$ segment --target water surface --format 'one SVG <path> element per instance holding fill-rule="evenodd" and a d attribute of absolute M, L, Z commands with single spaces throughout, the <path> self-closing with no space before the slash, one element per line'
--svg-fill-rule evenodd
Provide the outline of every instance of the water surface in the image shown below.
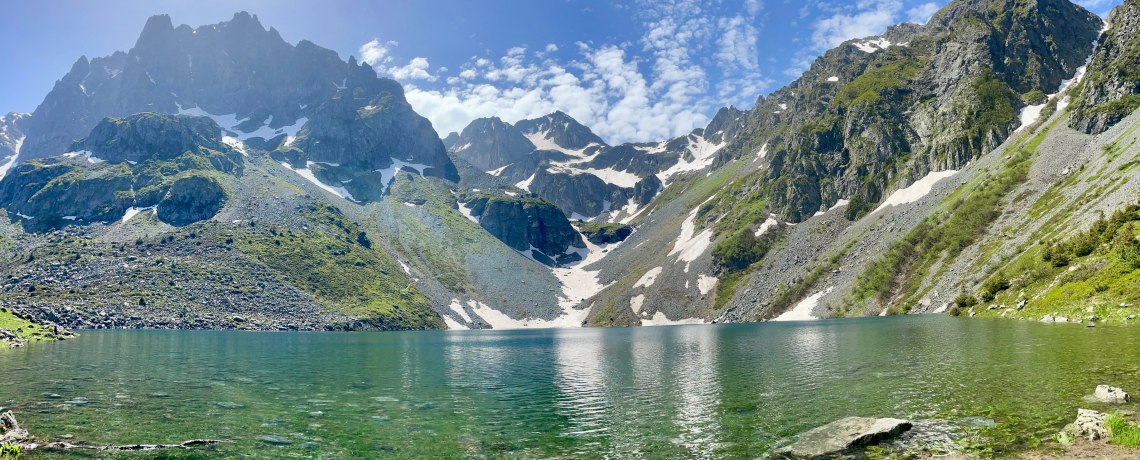
<path fill-rule="evenodd" d="M 758 458 L 805 430 L 850 415 L 956 422 L 967 417 L 985 417 L 998 422 L 987 434 L 1002 438 L 998 450 L 1028 447 L 1072 420 L 1078 407 L 1106 408 L 1080 400 L 1102 382 L 1140 391 L 1140 327 L 1103 327 L 921 316 L 807 322 L 634 328 L 435 332 L 316 333 L 193 331 L 85 331 L 75 340 L 38 344 L 0 354 L 0 405 L 14 410 L 23 425 L 45 442 L 67 436 L 93 444 L 176 442 L 194 438 L 225 438 L 235 442 L 204 451 L 211 458 L 278 457 L 337 458 Z"/>

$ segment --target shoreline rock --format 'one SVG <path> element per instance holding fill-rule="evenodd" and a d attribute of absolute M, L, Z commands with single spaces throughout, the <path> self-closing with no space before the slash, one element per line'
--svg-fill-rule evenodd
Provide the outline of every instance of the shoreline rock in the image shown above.
<path fill-rule="evenodd" d="M 855 449 L 875 444 L 897 436 L 910 429 L 913 425 L 906 420 L 890 418 L 847 417 L 798 435 L 794 443 L 775 451 L 778 458 L 809 460 L 828 458 L 841 454 L 848 453 Z"/>
<path fill-rule="evenodd" d="M 1103 385 L 1098 385 L 1095 390 L 1093 397 L 1096 400 L 1100 402 L 1115 404 L 1122 404 L 1130 401 L 1130 396 L 1120 388 Z"/>

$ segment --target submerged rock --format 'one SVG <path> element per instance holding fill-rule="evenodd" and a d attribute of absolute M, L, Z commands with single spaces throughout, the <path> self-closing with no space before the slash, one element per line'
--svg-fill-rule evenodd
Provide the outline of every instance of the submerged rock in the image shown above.
<path fill-rule="evenodd" d="M 906 420 L 887 418 L 848 417 L 808 431 L 799 435 L 793 444 L 775 451 L 778 457 L 810 460 L 826 458 L 845 453 L 859 447 L 871 445 L 899 435 L 911 428 L 912 424 Z"/>
<path fill-rule="evenodd" d="M 1130 400 L 1130 396 L 1120 388 L 1112 387 L 1105 385 L 1098 385 L 1095 390 L 1093 397 L 1098 401 L 1106 403 L 1122 404 L 1126 403 Z"/>
<path fill-rule="evenodd" d="M 259 438 L 262 442 L 274 445 L 285 445 L 292 444 L 292 441 L 284 437 L 277 435 L 264 435 Z"/>

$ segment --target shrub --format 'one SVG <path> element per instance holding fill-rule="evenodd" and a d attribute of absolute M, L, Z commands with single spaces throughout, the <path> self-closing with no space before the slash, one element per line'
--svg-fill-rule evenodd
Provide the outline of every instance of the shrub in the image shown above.
<path fill-rule="evenodd" d="M 961 293 L 953 301 L 956 308 L 963 310 L 967 310 L 972 307 L 978 304 L 978 300 L 972 295 L 965 293 Z"/>

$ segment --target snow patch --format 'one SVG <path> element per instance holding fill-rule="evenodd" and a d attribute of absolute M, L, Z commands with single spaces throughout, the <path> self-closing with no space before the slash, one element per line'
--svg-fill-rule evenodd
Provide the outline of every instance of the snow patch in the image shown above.
<path fill-rule="evenodd" d="M 317 186 L 329 192 L 337 195 L 347 200 L 354 202 L 359 202 L 343 187 L 335 187 L 327 185 L 317 179 L 309 167 L 314 163 L 309 160 L 306 164 L 306 168 L 298 169 L 292 168 L 288 163 L 284 162 L 281 163 L 282 166 L 296 173 Z"/>
<path fill-rule="evenodd" d="M 632 287 L 635 288 L 643 286 L 648 288 L 652 286 L 657 278 L 663 271 L 663 267 L 656 267 L 647 271 Z"/>
<path fill-rule="evenodd" d="M 813 311 L 816 307 L 820 299 L 826 294 L 831 292 L 834 288 L 829 288 L 825 291 L 817 292 L 800 301 L 794 308 L 782 314 L 772 321 L 799 321 L 814 320 L 819 318 L 812 315 Z"/>
<path fill-rule="evenodd" d="M 826 79 L 829 82 L 837 82 L 839 81 L 839 77 L 835 76 L 832 76 Z"/>
<path fill-rule="evenodd" d="M 706 229 L 699 234 L 694 235 L 695 229 L 695 220 L 697 213 L 701 206 L 709 201 L 714 197 L 711 197 L 692 210 L 687 217 L 682 223 L 681 230 L 672 250 L 668 253 L 668 257 L 679 253 L 678 260 L 674 262 L 686 261 L 686 266 L 684 270 L 687 274 L 691 262 L 695 261 L 710 246 L 713 232 L 712 229 Z"/>
<path fill-rule="evenodd" d="M 140 208 L 136 207 L 132 207 L 127 209 L 121 221 L 121 222 L 125 223 L 135 216 L 139 214 L 144 211 L 152 210 L 156 210 L 157 206 L 152 206 L 148 207 Z"/>
<path fill-rule="evenodd" d="M 448 316 L 444 316 L 443 318 L 448 330 L 468 330 L 469 328 Z"/>
<path fill-rule="evenodd" d="M 645 300 L 645 294 L 641 294 L 631 298 L 630 301 L 630 305 L 632 310 L 635 314 L 640 312 L 643 304 Z"/>
<path fill-rule="evenodd" d="M 530 191 L 529 188 L 535 177 L 535 174 L 533 174 L 525 180 L 514 184 L 519 188 L 525 190 Z"/>
<path fill-rule="evenodd" d="M 391 158 L 393 163 L 387 168 L 374 171 L 381 173 L 381 182 L 386 190 L 387 188 L 395 177 L 396 172 L 406 167 L 417 171 L 422 178 L 425 169 L 429 168 L 430 166 L 402 161 L 395 158 Z"/>
<path fill-rule="evenodd" d="M 727 140 L 718 144 L 712 144 L 703 137 L 690 135 L 688 138 L 689 143 L 687 147 L 693 158 L 693 162 L 688 162 L 682 158 L 674 165 L 662 172 L 657 174 L 663 184 L 667 184 L 670 177 L 679 173 L 702 170 L 712 165 L 716 153 L 727 144 Z"/>
<path fill-rule="evenodd" d="M 239 152 L 244 156 L 248 156 L 248 152 L 246 148 L 245 144 L 238 139 L 234 137 L 228 136 L 223 136 L 222 141 L 227 145 Z"/>
<path fill-rule="evenodd" d="M 696 324 L 703 324 L 704 320 L 700 318 L 691 318 L 675 320 L 671 320 L 662 312 L 659 311 L 654 313 L 653 317 L 648 319 L 641 319 L 641 326 L 664 326 L 673 325 Z"/>
<path fill-rule="evenodd" d="M 849 200 L 844 199 L 840 199 L 831 207 L 828 209 L 828 213 L 829 212 L 838 208 L 843 207 L 849 204 Z"/>
<path fill-rule="evenodd" d="M 268 140 L 284 134 L 287 136 L 287 145 L 292 143 L 297 134 L 307 122 L 309 118 L 303 117 L 299 118 L 291 125 L 275 129 L 268 127 L 273 118 L 271 114 L 256 131 L 247 133 L 240 130 L 236 127 L 249 119 L 237 119 L 236 113 L 227 115 L 213 115 L 198 107 L 185 109 L 177 101 L 178 115 L 205 116 L 211 118 L 226 131 L 234 133 L 236 138 L 242 141 L 257 137 Z"/>
<path fill-rule="evenodd" d="M 889 206 L 895 206 L 917 201 L 929 193 L 934 185 L 942 179 L 947 178 L 956 174 L 957 170 L 947 170 L 939 172 L 932 172 L 917 181 L 910 186 L 896 191 L 876 209 L 872 213 L 877 212 Z"/>
<path fill-rule="evenodd" d="M 702 295 L 706 294 L 714 288 L 718 280 L 718 278 L 711 276 L 700 274 L 698 278 L 698 289 Z"/>
<path fill-rule="evenodd" d="M 581 149 L 573 150 L 560 146 L 550 138 L 550 131 L 534 132 L 523 135 L 535 146 L 537 150 L 547 150 L 558 151 L 577 158 L 586 158 L 588 155 L 584 152 L 599 145 L 596 143 L 592 143 Z"/>
<path fill-rule="evenodd" d="M 448 307 L 462 317 L 466 323 L 470 323 L 473 321 L 464 309 L 463 306 L 458 299 L 453 299 Z"/>
<path fill-rule="evenodd" d="M 510 166 L 511 165 L 506 165 L 492 171 L 488 171 L 488 175 L 489 174 L 493 176 L 497 176 L 501 175 L 504 170 Z"/>
<path fill-rule="evenodd" d="M 775 214 L 770 214 L 768 218 L 763 222 L 754 234 L 754 236 L 759 237 L 778 224 L 778 221 Z"/>
<path fill-rule="evenodd" d="M 891 46 L 906 46 L 906 43 L 893 44 L 885 38 L 878 38 L 860 42 L 853 43 L 855 47 L 860 50 L 867 53 L 873 53 L 881 49 L 885 50 Z"/>

